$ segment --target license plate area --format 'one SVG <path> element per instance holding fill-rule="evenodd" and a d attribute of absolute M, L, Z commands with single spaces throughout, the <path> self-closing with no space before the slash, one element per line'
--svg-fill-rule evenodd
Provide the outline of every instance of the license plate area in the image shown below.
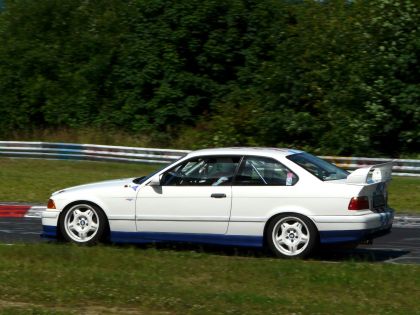
<path fill-rule="evenodd" d="M 384 207 L 385 205 L 385 199 L 384 195 L 380 194 L 377 194 L 373 196 L 373 208 L 377 208 Z"/>

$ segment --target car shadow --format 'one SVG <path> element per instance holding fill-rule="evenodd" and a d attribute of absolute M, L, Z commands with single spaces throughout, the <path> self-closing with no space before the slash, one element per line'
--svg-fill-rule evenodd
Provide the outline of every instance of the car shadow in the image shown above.
<path fill-rule="evenodd" d="M 371 248 L 364 246 L 358 247 L 353 249 L 349 249 L 337 247 L 330 247 L 326 246 L 320 248 L 314 255 L 311 259 L 323 261 L 339 262 L 343 261 L 366 262 L 384 262 L 390 260 L 396 259 L 403 256 L 411 252 L 407 250 L 381 249 Z"/>
<path fill-rule="evenodd" d="M 381 249 L 373 249 L 363 246 L 359 248 L 351 249 L 335 246 L 323 246 L 307 259 L 314 261 L 340 262 L 344 261 L 363 262 L 384 262 L 388 260 L 396 259 L 402 256 L 406 255 L 411 252 L 407 250 Z M 231 256 L 255 258 L 274 258 L 273 254 L 266 249 L 241 247 L 225 246 L 204 244 L 182 243 L 173 243 L 160 242 L 151 244 L 138 244 L 134 246 L 140 249 L 148 249 L 152 248 L 157 250 L 182 252 L 187 251 L 198 253 L 202 253 L 221 256 Z M 125 247 L 134 245 L 123 245 L 115 244 L 111 246 Z"/>

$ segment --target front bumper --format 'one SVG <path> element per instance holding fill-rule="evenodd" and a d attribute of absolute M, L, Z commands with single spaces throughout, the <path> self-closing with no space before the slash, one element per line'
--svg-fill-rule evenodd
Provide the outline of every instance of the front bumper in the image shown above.
<path fill-rule="evenodd" d="M 50 210 L 50 209 L 42 212 L 42 224 L 43 228 L 42 230 L 41 237 L 46 238 L 57 238 L 58 234 L 57 225 L 58 227 L 58 220 L 60 212 L 61 211 L 54 210 Z"/>
<path fill-rule="evenodd" d="M 50 226 L 44 225 L 42 226 L 42 230 L 41 237 L 44 238 L 57 238 L 58 235 L 57 228 L 56 226 Z"/>

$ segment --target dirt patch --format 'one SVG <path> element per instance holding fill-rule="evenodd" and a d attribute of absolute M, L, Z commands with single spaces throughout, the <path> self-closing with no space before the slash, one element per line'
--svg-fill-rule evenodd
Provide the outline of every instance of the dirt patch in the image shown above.
<path fill-rule="evenodd" d="M 168 315 L 174 313 L 163 311 L 154 311 L 149 309 L 131 308 L 113 307 L 109 307 L 94 305 L 89 305 L 81 307 L 79 306 L 71 307 L 67 307 L 60 305 L 46 305 L 31 303 L 15 301 L 0 300 L 0 310 L 9 309 L 32 310 L 36 309 L 54 313 L 55 312 L 71 314 L 96 315 L 109 315 L 118 314 L 137 315 L 141 315 L 145 314 L 149 315 Z"/>

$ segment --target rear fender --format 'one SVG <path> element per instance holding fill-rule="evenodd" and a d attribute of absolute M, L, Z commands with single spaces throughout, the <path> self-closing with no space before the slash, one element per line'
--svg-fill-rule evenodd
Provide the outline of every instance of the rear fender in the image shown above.
<path fill-rule="evenodd" d="M 312 212 L 307 209 L 301 207 L 293 206 L 284 206 L 286 207 L 278 208 L 269 213 L 265 226 L 269 225 L 270 220 L 277 216 L 278 215 L 287 213 L 292 214 L 299 214 L 304 216 L 310 219 L 318 229 L 318 227 L 316 223 L 312 218 Z"/>
<path fill-rule="evenodd" d="M 266 242 L 266 232 L 269 225 L 272 220 L 279 215 L 286 214 L 291 214 L 289 215 L 298 214 L 305 216 L 306 217 L 313 223 L 317 230 L 318 238 L 319 236 L 319 229 L 317 223 L 312 219 L 310 211 L 304 208 L 300 208 L 293 206 L 289 206 L 291 207 L 286 207 L 278 210 L 271 213 L 265 224 L 264 229 L 263 236 L 264 234 L 264 242 Z"/>

